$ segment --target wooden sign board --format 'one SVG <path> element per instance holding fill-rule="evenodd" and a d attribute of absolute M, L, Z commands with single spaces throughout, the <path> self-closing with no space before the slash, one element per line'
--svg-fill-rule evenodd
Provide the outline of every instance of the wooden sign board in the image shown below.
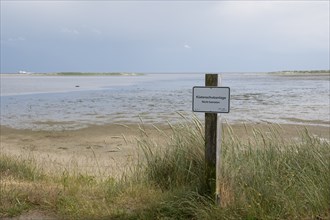
<path fill-rule="evenodd" d="M 208 87 L 197 86 L 193 87 L 193 111 L 195 112 L 216 113 L 229 113 L 230 107 L 230 88 L 228 87 Z"/>

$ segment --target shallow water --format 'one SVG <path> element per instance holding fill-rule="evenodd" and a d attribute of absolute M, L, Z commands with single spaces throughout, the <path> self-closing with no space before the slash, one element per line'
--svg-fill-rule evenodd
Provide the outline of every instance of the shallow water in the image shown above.
<path fill-rule="evenodd" d="M 192 86 L 204 86 L 204 74 L 147 74 L 139 76 L 76 76 L 72 77 L 64 76 L 15 76 L 1 75 L 1 125 L 17 128 L 24 128 L 40 130 L 58 130 L 75 129 L 88 126 L 90 124 L 122 123 L 133 123 L 143 121 L 147 123 L 159 123 L 174 122 L 181 119 L 177 111 L 192 115 Z M 231 108 L 229 114 L 222 114 L 223 118 L 230 123 L 241 121 L 248 122 L 265 122 L 300 124 L 313 124 L 325 126 L 329 126 L 330 120 L 329 108 L 330 104 L 329 83 L 329 76 L 280 76 L 265 74 L 229 73 L 222 75 L 222 85 L 231 87 Z M 197 117 L 203 118 L 203 113 L 196 113 Z"/>

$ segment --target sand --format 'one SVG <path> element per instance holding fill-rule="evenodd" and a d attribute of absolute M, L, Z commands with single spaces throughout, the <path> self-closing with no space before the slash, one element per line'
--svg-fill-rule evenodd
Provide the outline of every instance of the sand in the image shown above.
<path fill-rule="evenodd" d="M 3 126 L 1 126 L 1 153 L 16 158 L 32 160 L 45 172 L 57 172 L 60 174 L 64 172 L 74 172 L 97 176 L 109 176 L 120 177 L 124 170 L 129 169 L 137 160 L 139 149 L 138 151 L 137 140 L 141 137 L 142 133 L 137 124 L 121 125 L 113 124 L 107 125 L 94 125 L 83 129 L 67 131 L 38 131 L 15 129 Z M 298 138 L 301 131 L 306 127 L 312 134 L 325 139 L 330 140 L 330 128 L 327 126 L 312 126 L 290 125 L 275 125 L 281 128 L 281 136 L 288 138 Z M 252 135 L 252 126 L 262 130 L 267 128 L 267 124 L 247 124 L 247 130 L 243 124 L 236 124 L 232 126 L 236 135 L 243 139 Z M 150 125 L 145 125 L 144 128 L 147 132 L 150 138 L 154 139 L 159 142 L 165 142 L 166 137 Z M 156 125 L 161 129 L 167 133 L 171 134 L 171 128 L 167 125 Z"/>
<path fill-rule="evenodd" d="M 137 138 L 141 136 L 141 130 L 138 125 L 112 125 L 92 126 L 83 129 L 67 131 L 37 131 L 22 129 L 17 129 L 1 126 L 1 153 L 24 159 L 32 160 L 37 163 L 39 168 L 46 172 L 51 172 L 58 171 L 60 174 L 64 170 L 71 172 L 82 172 L 90 175 L 105 176 L 111 175 L 116 176 L 121 174 L 124 170 L 128 169 L 130 165 L 136 161 L 138 155 Z M 159 132 L 151 126 L 145 126 L 145 130 L 153 137 L 158 137 Z M 165 130 L 170 128 L 162 126 Z"/>

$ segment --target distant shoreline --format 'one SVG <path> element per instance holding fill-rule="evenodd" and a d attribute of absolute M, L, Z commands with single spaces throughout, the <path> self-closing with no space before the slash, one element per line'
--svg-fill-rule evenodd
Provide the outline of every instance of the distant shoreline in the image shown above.
<path fill-rule="evenodd" d="M 268 72 L 268 74 L 276 75 L 289 76 L 325 76 L 330 75 L 330 70 L 311 70 L 299 71 L 293 70 L 295 71 L 282 71 L 272 72 Z"/>
<path fill-rule="evenodd" d="M 58 72 L 54 73 L 1 73 L 0 75 L 3 76 L 141 76 L 146 74 L 140 73 L 129 73 L 103 72 Z"/>
<path fill-rule="evenodd" d="M 146 73 L 124 72 L 51 72 L 45 73 L 39 72 L 26 72 L 22 73 L 0 73 L 1 76 L 142 76 L 150 73 Z M 285 71 L 263 72 L 219 72 L 219 74 L 229 74 L 234 73 L 232 74 L 244 73 L 267 74 L 273 75 L 288 76 L 330 76 L 330 70 L 285 70 Z M 170 72 L 169 73 L 159 72 L 161 74 L 181 74 L 180 72 L 176 73 Z M 184 74 L 195 74 L 198 72 L 184 72 Z"/>
<path fill-rule="evenodd" d="M 146 73 L 124 72 L 55 72 L 43 73 L 27 72 L 25 73 L 0 73 L 0 76 L 6 77 L 7 76 L 143 76 L 151 73 Z M 254 73 L 275 75 L 282 76 L 330 76 L 330 70 L 283 70 L 285 71 L 263 72 L 254 72 Z M 219 72 L 219 74 L 229 74 L 234 73 L 232 74 L 243 73 L 253 73 L 251 72 Z M 197 72 L 192 72 L 190 73 L 186 72 L 182 74 L 195 74 Z M 173 73 L 164 73 L 167 74 L 175 74 Z M 164 74 L 163 72 L 159 72 L 160 74 Z M 178 74 L 181 74 L 179 71 Z"/>

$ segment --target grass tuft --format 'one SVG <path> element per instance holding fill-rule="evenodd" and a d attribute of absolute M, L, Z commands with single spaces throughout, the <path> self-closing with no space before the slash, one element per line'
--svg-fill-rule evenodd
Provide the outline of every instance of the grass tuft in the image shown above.
<path fill-rule="evenodd" d="M 7 176 L 11 176 L 19 179 L 33 181 L 38 179 L 42 179 L 43 175 L 37 168 L 33 160 L 32 159 L 26 160 L 28 159 L 22 160 L 19 158 L 15 159 L 6 155 L 0 154 L 0 173 L 3 179 Z"/>
<path fill-rule="evenodd" d="M 170 190 L 180 188 L 188 188 L 199 189 L 203 188 L 204 180 L 203 178 L 205 170 L 204 163 L 204 139 L 202 133 L 203 128 L 202 127 L 201 122 L 194 118 L 193 124 L 183 123 L 175 126 L 171 126 L 173 136 L 167 137 L 166 143 L 161 146 L 147 137 L 138 141 L 138 146 L 143 150 L 143 157 L 146 162 L 143 167 L 143 172 L 142 177 L 146 177 L 146 181 L 159 187 L 163 190 Z"/>

